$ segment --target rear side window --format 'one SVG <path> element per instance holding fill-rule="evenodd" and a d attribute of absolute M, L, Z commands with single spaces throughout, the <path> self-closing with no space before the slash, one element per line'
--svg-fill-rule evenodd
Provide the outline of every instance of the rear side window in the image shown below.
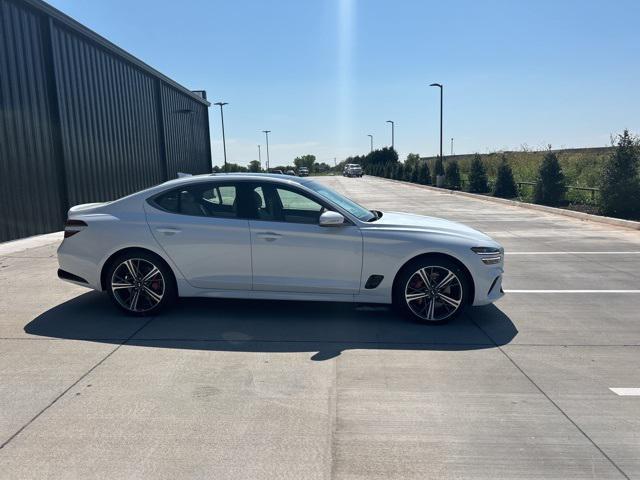
<path fill-rule="evenodd" d="M 173 213 L 192 216 L 222 218 L 238 218 L 237 203 L 237 189 L 235 185 L 226 185 L 196 184 L 173 190 L 155 197 L 151 203 L 163 210 Z"/>

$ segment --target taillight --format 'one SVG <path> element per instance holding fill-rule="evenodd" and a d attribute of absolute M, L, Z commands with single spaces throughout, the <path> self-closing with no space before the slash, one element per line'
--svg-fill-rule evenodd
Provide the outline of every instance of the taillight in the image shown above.
<path fill-rule="evenodd" d="M 86 222 L 79 220 L 67 220 L 65 224 L 64 234 L 64 238 L 70 237 L 81 231 L 88 226 Z"/>

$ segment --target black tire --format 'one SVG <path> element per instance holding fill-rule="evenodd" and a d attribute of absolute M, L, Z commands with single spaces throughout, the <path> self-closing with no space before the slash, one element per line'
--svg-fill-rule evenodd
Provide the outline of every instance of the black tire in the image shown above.
<path fill-rule="evenodd" d="M 142 250 L 136 250 L 123 253 L 110 261 L 105 278 L 105 288 L 111 300 L 119 309 L 132 316 L 139 316 L 154 315 L 173 304 L 177 296 L 176 282 L 172 271 L 161 258 L 149 252 Z M 130 275 L 133 271 L 137 276 Z"/>
<path fill-rule="evenodd" d="M 412 320 L 430 324 L 441 324 L 449 322 L 459 316 L 470 303 L 471 291 L 470 282 L 467 272 L 455 263 L 446 258 L 435 255 L 422 257 L 412 261 L 403 267 L 395 280 L 393 295 L 393 305 L 400 312 Z M 445 283 L 449 277 L 449 273 L 454 276 Z M 416 298 L 408 301 L 407 296 Z M 425 276 L 429 281 L 429 286 L 425 281 Z M 442 284 L 442 289 L 437 288 Z"/>

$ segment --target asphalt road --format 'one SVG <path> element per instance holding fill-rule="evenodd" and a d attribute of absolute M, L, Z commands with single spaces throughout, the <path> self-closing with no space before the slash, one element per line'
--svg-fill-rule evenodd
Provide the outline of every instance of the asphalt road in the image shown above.
<path fill-rule="evenodd" d="M 579 479 L 640 478 L 640 396 L 619 396 L 609 388 L 640 388 L 640 232 L 466 198 L 374 178 L 326 177 L 320 180 L 371 208 L 435 215 L 470 224 L 500 240 L 507 250 L 504 288 L 511 292 L 494 306 L 478 308 L 449 325 L 433 327 L 409 323 L 384 307 L 300 303 L 185 300 L 167 314 L 148 319 L 127 319 L 114 310 L 104 295 L 57 281 L 55 251 L 60 236 L 53 235 L 0 246 L 0 478 L 124 478 L 281 479 L 360 478 L 364 479 L 503 478 Z"/>

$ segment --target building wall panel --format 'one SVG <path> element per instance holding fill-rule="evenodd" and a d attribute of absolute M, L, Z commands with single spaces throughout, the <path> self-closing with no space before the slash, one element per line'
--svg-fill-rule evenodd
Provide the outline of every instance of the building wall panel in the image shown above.
<path fill-rule="evenodd" d="M 56 25 L 53 30 L 53 46 L 56 81 L 58 92 L 65 167 L 70 204 L 111 200 L 164 181 L 164 171 L 160 146 L 159 113 L 154 93 L 154 78 L 60 26 Z"/>
<path fill-rule="evenodd" d="M 163 112 L 167 165 L 167 171 L 169 178 L 175 178 L 178 171 L 193 174 L 209 173 L 211 169 L 208 153 L 210 149 L 209 141 L 208 110 L 206 106 L 194 100 L 166 84 L 161 84 L 161 99 Z"/>
<path fill-rule="evenodd" d="M 8 0 L 0 0 L 0 241 L 32 235 L 43 232 L 58 230 L 62 227 L 61 198 L 57 178 L 55 152 L 51 120 L 51 99 L 48 92 L 45 56 L 44 52 L 42 20 L 38 15 Z"/>
<path fill-rule="evenodd" d="M 211 156 L 207 101 L 168 78 L 41 0 L 0 0 L 0 241 L 60 230 L 68 207 L 77 204 L 112 200 L 175 177 L 177 172 L 202 173 L 211 171 Z"/>

